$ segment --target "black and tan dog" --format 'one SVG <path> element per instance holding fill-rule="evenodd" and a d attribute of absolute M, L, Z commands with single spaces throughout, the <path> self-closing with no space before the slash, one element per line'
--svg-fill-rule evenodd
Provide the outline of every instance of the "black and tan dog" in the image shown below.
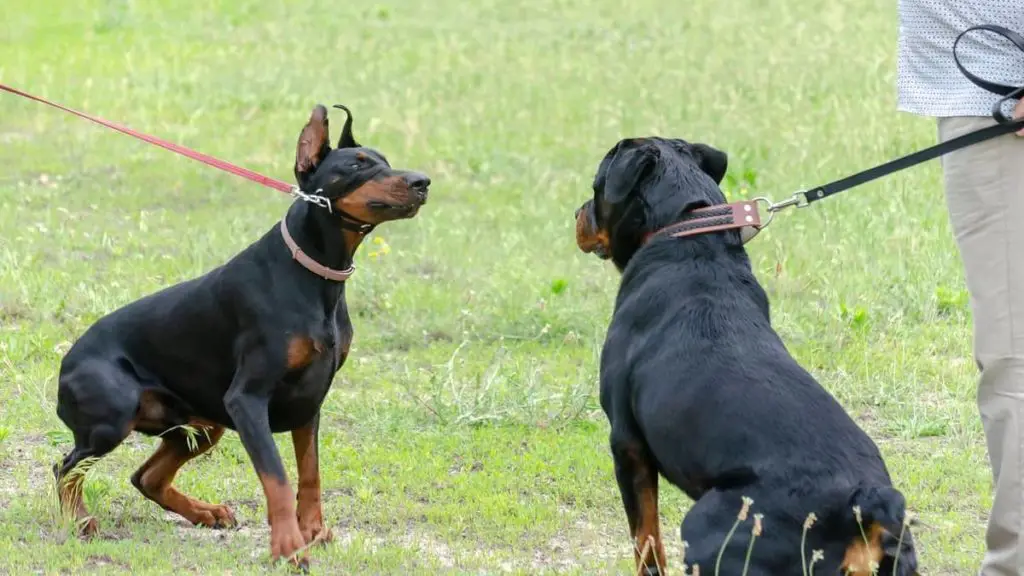
<path fill-rule="evenodd" d="M 812 512 L 817 519 L 807 532 L 805 554 L 809 564 L 816 549 L 825 555 L 814 567 L 815 574 L 868 574 L 872 563 L 884 574 L 915 575 L 918 565 L 912 538 L 904 529 L 905 499 L 893 486 L 878 448 L 825 389 L 793 359 L 770 324 L 768 299 L 753 273 L 741 236 L 743 218 L 714 219 L 746 204 L 729 205 L 718 186 L 727 169 L 727 155 L 707 145 L 654 137 L 622 140 L 602 159 L 594 183 L 594 197 L 577 209 L 577 242 L 580 250 L 611 260 L 621 273 L 621 283 L 601 357 L 600 400 L 611 426 L 610 441 L 616 477 L 636 550 L 637 567 L 651 575 L 666 564 L 658 526 L 658 483 L 660 475 L 695 501 L 682 523 L 681 536 L 688 544 L 687 563 L 700 565 L 702 573 L 714 571 L 720 550 L 739 513 L 743 496 L 755 500 L 751 513 L 763 514 L 761 536 L 756 539 L 747 575 L 802 575 L 801 540 L 805 521 Z M 754 520 L 748 518 L 722 552 L 721 574 L 741 574 Z"/>
<path fill-rule="evenodd" d="M 314 195 L 314 203 L 296 199 L 281 222 L 224 264 L 199 277 L 146 296 L 100 319 L 79 338 L 61 361 L 56 413 L 74 434 L 75 448 L 54 468 L 62 509 L 76 518 L 83 534 L 92 534 L 99 528 L 82 503 L 82 474 L 77 473 L 118 446 L 132 431 L 163 437 L 158 449 L 130 478 L 142 495 L 199 526 L 222 527 L 236 523 L 229 508 L 192 499 L 173 488 L 174 477 L 183 464 L 213 447 L 227 428 L 237 431 L 259 477 L 266 498 L 272 557 L 305 563 L 305 553 L 295 554 L 309 543 L 331 537 L 322 516 L 318 453 L 319 410 L 336 372 L 346 360 L 353 333 L 345 298 L 345 281 L 352 272 L 353 255 L 367 232 L 381 222 L 414 217 L 426 200 L 430 180 L 421 173 L 392 169 L 383 154 L 355 143 L 350 112 L 341 105 L 347 116 L 337 148 L 330 149 L 327 110 L 318 105 L 299 136 L 294 171 L 300 189 Z M 298 494 L 291 488 L 272 433 L 291 432 L 298 465 Z"/>

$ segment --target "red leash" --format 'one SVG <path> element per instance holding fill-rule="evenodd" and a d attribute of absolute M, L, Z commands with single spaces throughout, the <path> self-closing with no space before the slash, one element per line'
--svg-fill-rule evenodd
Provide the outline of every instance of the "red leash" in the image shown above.
<path fill-rule="evenodd" d="M 288 194 L 295 194 L 299 192 L 297 187 L 221 160 L 208 155 L 153 136 L 138 132 L 130 128 L 81 112 L 69 108 L 0 83 L 0 90 L 51 106 L 64 111 L 133 137 L 166 149 L 251 181 Z"/>

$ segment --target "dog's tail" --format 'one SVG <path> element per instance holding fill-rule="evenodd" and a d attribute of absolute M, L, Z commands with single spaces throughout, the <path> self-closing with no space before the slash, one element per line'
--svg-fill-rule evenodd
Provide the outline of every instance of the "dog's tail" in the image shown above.
<path fill-rule="evenodd" d="M 876 563 L 878 575 L 913 576 L 918 575 L 918 563 L 911 530 L 912 522 L 907 518 L 905 498 L 899 491 L 890 486 L 857 487 L 850 493 L 844 524 L 855 527 L 856 535 L 846 550 L 843 569 L 854 568 L 853 574 L 870 574 L 870 563 Z"/>

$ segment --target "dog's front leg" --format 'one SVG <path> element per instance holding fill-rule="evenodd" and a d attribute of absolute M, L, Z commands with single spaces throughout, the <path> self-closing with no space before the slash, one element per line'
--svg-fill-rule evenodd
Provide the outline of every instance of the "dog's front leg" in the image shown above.
<path fill-rule="evenodd" d="M 299 528 L 306 543 L 309 544 L 318 539 L 324 542 L 330 541 L 332 537 L 331 531 L 325 528 L 323 519 L 318 454 L 318 439 L 319 413 L 310 424 L 291 432 L 298 472 L 297 516 Z"/>
<path fill-rule="evenodd" d="M 658 473 L 644 445 L 640 441 L 616 439 L 613 434 L 612 449 L 616 477 L 634 544 L 634 551 L 637 573 L 642 576 L 653 576 L 663 573 L 658 569 L 665 570 L 665 555 L 660 535 L 658 508 Z"/>
<path fill-rule="evenodd" d="M 300 557 L 296 554 L 304 547 L 305 543 L 297 521 L 294 493 L 288 482 L 281 458 L 272 436 L 268 414 L 269 398 L 278 377 L 263 362 L 255 361 L 247 364 L 243 362 L 225 397 L 225 407 L 255 468 L 261 482 L 266 497 L 268 520 L 271 530 L 271 554 L 273 561 L 284 557 L 300 567 L 309 563 L 304 554 Z"/>

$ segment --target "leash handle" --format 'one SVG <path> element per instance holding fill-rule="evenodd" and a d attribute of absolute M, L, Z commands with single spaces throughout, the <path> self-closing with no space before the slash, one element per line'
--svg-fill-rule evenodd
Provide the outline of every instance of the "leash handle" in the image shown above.
<path fill-rule="evenodd" d="M 998 25 L 984 24 L 971 27 L 960 33 L 954 42 L 952 51 L 955 64 L 961 73 L 971 82 L 977 86 L 991 93 L 1004 96 L 992 106 L 992 116 L 998 122 L 1005 124 L 1014 121 L 1003 112 L 1004 104 L 1010 101 L 1020 99 L 1024 94 L 1024 86 L 1018 87 L 1010 86 L 988 81 L 979 77 L 966 69 L 961 62 L 957 52 L 957 48 L 960 42 L 968 33 L 976 31 L 984 31 L 994 33 L 1008 40 L 1024 54 L 1024 36 L 1014 31 Z"/>
<path fill-rule="evenodd" d="M 290 194 L 294 191 L 295 187 L 283 182 L 213 157 L 208 155 L 165 140 L 136 131 L 128 127 L 84 113 L 27 93 L 12 87 L 0 83 L 0 90 L 26 98 L 61 110 L 111 129 L 163 148 L 208 165 L 282 192 Z"/>
<path fill-rule="evenodd" d="M 1016 32 L 1001 26 L 988 24 L 983 24 L 966 29 L 957 36 L 952 49 L 954 61 L 960 72 L 970 81 L 977 86 L 991 93 L 1006 96 L 1014 92 L 1019 92 L 1021 88 L 996 83 L 985 80 L 967 70 L 961 62 L 956 49 L 964 36 L 971 32 L 978 31 L 988 31 L 999 35 L 1005 38 L 1015 45 L 1018 49 L 1024 52 L 1024 36 Z"/>

